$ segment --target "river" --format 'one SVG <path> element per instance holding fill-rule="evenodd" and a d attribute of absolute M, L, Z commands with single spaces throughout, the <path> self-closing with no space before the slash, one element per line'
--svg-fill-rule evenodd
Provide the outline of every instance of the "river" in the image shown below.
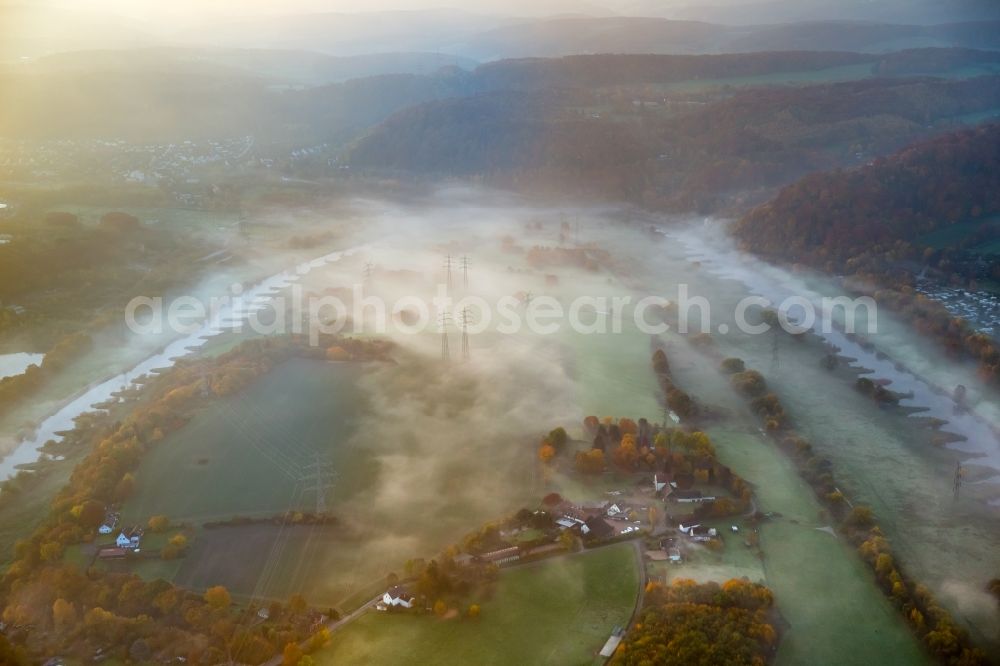
<path fill-rule="evenodd" d="M 799 342 L 784 334 L 748 335 L 733 328 L 726 336 L 717 333 L 718 323 L 731 322 L 737 300 L 747 295 L 760 295 L 777 304 L 794 295 L 816 304 L 823 296 L 844 295 L 835 280 L 772 266 L 739 252 L 722 232 L 722 223 L 695 221 L 660 227 L 664 240 L 643 262 L 656 279 L 688 282 L 692 293 L 703 295 L 711 302 L 714 341 L 724 355 L 743 358 L 748 366 L 763 372 L 790 414 L 796 428 L 811 440 L 817 452 L 831 460 L 839 483 L 853 502 L 871 504 L 903 567 L 927 586 L 980 643 L 1000 645 L 1000 627 L 993 599 L 985 591 L 987 581 L 999 574 L 995 554 L 1000 551 L 1000 485 L 1000 443 L 997 438 L 998 404 L 996 393 L 976 379 L 974 366 L 947 359 L 938 349 L 884 309 L 878 312 L 877 332 L 867 336 L 871 346 L 863 346 L 838 330 L 818 331 Z M 900 402 L 905 409 L 882 409 L 854 388 L 853 373 L 828 371 L 821 366 L 827 344 L 836 346 L 852 370 L 870 370 L 872 379 L 888 380 L 890 388 L 909 395 Z M 927 416 L 945 421 L 940 430 L 965 438 L 939 447 L 932 443 L 934 432 L 925 428 Z M 960 383 L 968 387 L 968 412 L 956 411 L 950 391 Z M 968 474 L 957 496 L 954 490 L 955 462 L 960 462 Z M 693 394 L 710 383 L 703 373 L 688 386 Z"/>
<path fill-rule="evenodd" d="M 151 373 L 171 367 L 179 359 L 194 353 L 214 337 L 246 320 L 250 313 L 265 307 L 269 300 L 313 270 L 337 261 L 356 252 L 359 248 L 332 252 L 261 280 L 224 304 L 193 332 L 175 339 L 159 352 L 149 356 L 128 370 L 91 386 L 64 405 L 55 413 L 43 420 L 33 434 L 22 442 L 9 454 L 0 461 L 0 478 L 9 478 L 17 472 L 19 466 L 36 462 L 41 457 L 41 448 L 50 440 L 59 441 L 61 432 L 71 430 L 77 417 L 112 399 L 116 393 Z"/>
<path fill-rule="evenodd" d="M 850 366 L 871 371 L 873 377 L 888 381 L 892 390 L 909 395 L 901 400 L 900 404 L 920 411 L 920 416 L 947 420 L 946 430 L 962 437 L 964 441 L 950 443 L 949 447 L 974 457 L 976 464 L 988 466 L 1000 477 L 1000 425 L 996 403 L 986 395 L 988 391 L 969 370 L 928 352 L 926 341 L 915 341 L 889 313 L 884 310 L 878 314 L 878 330 L 866 338 L 874 345 L 867 347 L 848 337 L 838 328 L 824 332 L 818 323 L 811 330 L 839 350 L 840 354 L 851 359 Z M 776 305 L 793 296 L 808 299 L 819 311 L 823 297 L 843 295 L 834 284 L 817 284 L 821 279 L 814 275 L 812 281 L 774 266 L 767 266 L 735 249 L 718 232 L 723 223 L 715 223 L 711 227 L 667 232 L 668 237 L 681 243 L 686 250 L 688 259 L 704 265 L 716 276 L 741 283 L 748 293 L 765 297 Z M 968 399 L 974 408 L 958 412 L 951 393 L 959 383 L 973 390 Z M 862 316 L 857 322 L 862 327 L 868 322 Z"/>
<path fill-rule="evenodd" d="M 0 380 L 5 377 L 17 375 L 23 373 L 31 364 L 40 365 L 44 356 L 43 354 L 30 353 L 24 352 L 16 352 L 18 353 L 0 354 Z"/>

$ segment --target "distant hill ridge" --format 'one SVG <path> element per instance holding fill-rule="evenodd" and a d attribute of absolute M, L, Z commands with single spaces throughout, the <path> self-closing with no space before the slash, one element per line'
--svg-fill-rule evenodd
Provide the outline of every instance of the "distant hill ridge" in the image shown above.
<path fill-rule="evenodd" d="M 310 142 L 349 139 L 401 110 L 427 102 L 501 91 L 534 91 L 552 89 L 582 89 L 745 77 L 822 70 L 855 65 L 890 74 L 911 74 L 963 66 L 984 66 L 997 61 L 999 52 L 963 50 L 925 50 L 885 55 L 849 53 L 783 52 L 702 56 L 676 55 L 601 55 L 503 61 L 482 65 L 470 71 L 456 65 L 465 62 L 426 53 L 423 63 L 433 73 L 387 73 L 301 89 L 305 84 L 282 78 L 288 70 L 319 79 L 338 75 L 338 68 L 392 69 L 400 63 L 391 56 L 336 60 L 323 55 L 298 52 L 170 50 L 151 49 L 122 53 L 110 51 L 48 57 L 26 64 L 0 66 L 0 89 L 17 91 L 0 106 L 0 136 L 23 138 L 140 138 L 144 140 L 255 135 L 262 139 Z M 300 71 L 311 62 L 315 69 L 306 75 Z"/>

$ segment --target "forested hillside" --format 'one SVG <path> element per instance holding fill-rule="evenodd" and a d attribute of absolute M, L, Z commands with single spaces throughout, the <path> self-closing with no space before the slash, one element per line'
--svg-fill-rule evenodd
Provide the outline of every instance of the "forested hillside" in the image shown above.
<path fill-rule="evenodd" d="M 804 263 L 827 271 L 860 276 L 883 287 L 876 295 L 879 301 L 906 316 L 918 330 L 941 341 L 953 354 L 977 358 L 983 378 L 1000 383 L 1000 351 L 994 341 L 950 314 L 941 304 L 918 295 L 912 289 L 915 273 L 926 272 L 946 282 L 974 289 L 978 280 L 1000 281 L 997 241 L 1000 231 L 1000 123 L 935 138 L 858 169 L 811 175 L 781 191 L 774 200 L 754 209 L 736 224 L 733 231 L 745 248 L 769 258 Z"/>
<path fill-rule="evenodd" d="M 737 204 L 745 197 L 758 197 L 809 172 L 859 164 L 953 125 L 963 115 L 1000 107 L 1000 76 L 972 80 L 912 79 L 879 79 L 801 87 L 777 87 L 669 98 L 635 88 L 623 91 L 580 88 L 559 94 L 525 91 L 437 101 L 399 112 L 357 143 L 348 157 L 351 166 L 421 174 L 430 173 L 482 177 L 498 185 L 546 191 L 585 193 L 628 200 L 659 208 L 713 210 Z"/>
<path fill-rule="evenodd" d="M 939 252 L 923 240 L 933 232 L 973 221 L 989 227 L 988 217 L 1000 213 L 1000 123 L 981 128 L 953 133 L 919 144 L 862 168 L 811 175 L 782 190 L 774 200 L 753 210 L 736 225 L 734 231 L 748 249 L 758 253 L 816 265 L 831 271 L 871 269 L 889 262 L 911 261 L 919 265 L 941 266 L 949 261 L 948 252 Z M 1000 279 L 1000 264 L 992 268 Z"/>
<path fill-rule="evenodd" d="M 534 58 L 507 60 L 481 65 L 475 70 L 474 83 L 477 90 L 500 90 L 604 87 L 646 83 L 667 83 L 701 79 L 720 79 L 799 71 L 812 71 L 828 68 L 877 62 L 878 58 L 868 54 L 837 52 L 815 52 L 801 51 L 710 55 L 633 55 L 611 54 L 570 56 L 559 58 Z"/>

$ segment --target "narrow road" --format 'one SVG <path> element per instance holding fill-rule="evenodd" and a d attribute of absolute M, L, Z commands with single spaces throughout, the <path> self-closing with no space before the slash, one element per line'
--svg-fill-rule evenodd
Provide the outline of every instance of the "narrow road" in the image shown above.
<path fill-rule="evenodd" d="M 336 620 L 331 620 L 324 625 L 326 629 L 332 633 L 357 619 L 367 612 L 381 600 L 382 596 L 378 595 L 350 613 Z M 264 666 L 281 666 L 283 655 L 279 653 L 266 662 Z M 300 643 L 300 647 L 305 648 L 310 640 L 308 639 Z"/>
<path fill-rule="evenodd" d="M 627 624 L 624 628 L 627 632 L 635 622 L 639 613 L 642 609 L 644 602 L 645 589 L 647 584 L 647 579 L 645 561 L 643 555 L 643 548 L 638 540 L 631 542 L 636 559 L 639 577 L 639 591 L 637 595 L 636 602 L 633 612 Z"/>

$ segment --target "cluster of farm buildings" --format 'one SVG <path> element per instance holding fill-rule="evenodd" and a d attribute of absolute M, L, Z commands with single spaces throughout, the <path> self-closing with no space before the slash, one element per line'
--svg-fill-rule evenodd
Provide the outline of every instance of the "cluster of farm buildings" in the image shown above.
<path fill-rule="evenodd" d="M 98 551 L 98 557 L 102 559 L 113 559 L 126 557 L 129 553 L 140 553 L 141 540 L 144 532 L 140 526 L 130 526 L 117 530 L 114 546 L 109 545 L 101 547 Z M 103 535 L 109 535 L 115 533 L 121 516 L 116 510 L 109 508 L 102 523 L 98 528 L 98 534 Z"/>

